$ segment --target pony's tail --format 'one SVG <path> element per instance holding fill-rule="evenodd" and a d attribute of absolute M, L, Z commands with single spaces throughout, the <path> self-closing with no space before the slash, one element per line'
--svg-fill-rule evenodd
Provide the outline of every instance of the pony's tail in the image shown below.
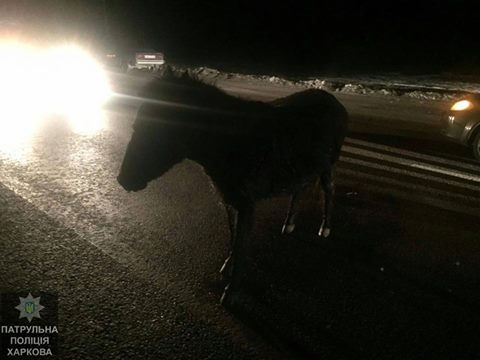
<path fill-rule="evenodd" d="M 349 115 L 345 108 L 343 108 L 343 113 L 340 125 L 339 133 L 342 134 L 336 139 L 335 146 L 335 152 L 332 157 L 332 165 L 336 163 L 338 160 L 340 156 L 341 149 L 343 145 L 348 129 Z"/>

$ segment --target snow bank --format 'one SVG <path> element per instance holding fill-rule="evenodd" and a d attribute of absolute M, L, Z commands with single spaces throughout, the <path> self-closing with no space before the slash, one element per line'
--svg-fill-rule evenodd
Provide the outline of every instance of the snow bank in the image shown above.
<path fill-rule="evenodd" d="M 401 76 L 396 74 L 377 76 L 361 76 L 348 78 L 338 77 L 331 77 L 304 79 L 288 79 L 272 75 L 256 75 L 225 72 L 206 67 L 199 67 L 195 68 L 189 68 L 188 71 L 206 80 L 216 80 L 227 79 L 247 81 L 264 82 L 281 86 L 289 86 L 303 88 L 315 88 L 335 92 L 347 94 L 372 95 L 385 96 L 402 96 L 422 100 L 436 100 L 441 101 L 457 99 L 469 93 L 480 93 L 480 83 L 474 82 L 445 80 L 434 76 L 421 76 L 415 77 Z M 179 68 L 183 70 L 187 70 L 187 68 Z"/>

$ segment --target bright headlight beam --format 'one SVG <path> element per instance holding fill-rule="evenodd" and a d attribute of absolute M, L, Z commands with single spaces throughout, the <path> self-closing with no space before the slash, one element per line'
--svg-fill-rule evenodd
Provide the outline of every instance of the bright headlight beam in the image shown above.
<path fill-rule="evenodd" d="M 19 152 L 25 145 L 43 121 L 50 116 L 61 115 L 69 122 L 73 131 L 84 134 L 92 134 L 103 128 L 103 114 L 102 107 L 111 96 L 111 92 L 107 77 L 100 65 L 96 63 L 91 55 L 77 46 L 68 45 L 47 49 L 41 49 L 14 41 L 4 41 L 0 41 L 0 150 L 16 158 Z"/>
<path fill-rule="evenodd" d="M 111 92 L 106 75 L 103 70 L 91 57 L 88 53 L 74 46 L 66 46 L 50 50 L 46 57 L 47 62 L 46 66 L 52 69 L 50 76 L 52 80 L 50 91 L 53 101 L 52 108 L 66 116 L 76 131 L 83 133 L 93 133 L 100 129 L 102 126 L 99 116 L 93 116 L 111 96 Z"/>
<path fill-rule="evenodd" d="M 452 112 L 453 111 L 463 111 L 469 109 L 471 109 L 473 106 L 472 102 L 471 102 L 468 100 L 462 100 L 457 102 L 451 107 Z"/>
<path fill-rule="evenodd" d="M 37 56 L 35 49 L 16 42 L 11 41 L 0 43 L 0 150 L 12 158 L 19 159 L 23 148 L 35 130 L 38 124 L 36 120 L 39 115 L 44 113 L 44 91 L 40 91 L 39 86 L 41 79 L 37 69 L 30 64 L 34 63 Z"/>

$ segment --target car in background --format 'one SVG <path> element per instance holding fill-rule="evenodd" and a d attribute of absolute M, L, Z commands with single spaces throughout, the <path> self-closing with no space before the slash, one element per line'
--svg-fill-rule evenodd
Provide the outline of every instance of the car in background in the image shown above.
<path fill-rule="evenodd" d="M 454 102 L 443 118 L 442 131 L 443 135 L 456 142 L 471 148 L 476 159 L 480 161 L 480 94 L 473 94 Z"/>
<path fill-rule="evenodd" d="M 106 53 L 103 62 L 105 66 L 125 72 L 134 69 L 160 70 L 165 65 L 165 58 L 163 53 L 152 49 L 123 49 L 125 50 L 110 51 Z"/>

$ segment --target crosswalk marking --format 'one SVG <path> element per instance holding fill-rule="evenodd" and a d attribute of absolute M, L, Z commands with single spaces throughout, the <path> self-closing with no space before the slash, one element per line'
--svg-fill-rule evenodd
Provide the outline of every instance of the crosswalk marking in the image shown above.
<path fill-rule="evenodd" d="M 397 198 L 409 201 L 420 203 L 458 213 L 480 218 L 479 208 L 474 206 L 467 206 L 463 204 L 458 200 L 451 201 L 443 199 L 435 191 L 428 195 L 424 194 L 421 198 L 416 197 L 412 197 L 412 187 L 407 187 L 403 189 L 392 189 L 387 187 L 383 187 L 373 184 L 362 184 L 362 187 L 370 191 L 387 195 L 393 195 Z M 366 174 L 360 174 L 354 171 L 346 169 L 338 169 L 337 171 L 342 177 L 341 183 L 353 186 L 357 185 L 358 178 L 362 178 L 370 180 L 378 180 L 377 177 Z M 418 193 L 422 194 L 422 190 L 415 193 Z"/>
<path fill-rule="evenodd" d="M 362 155 L 371 158 L 379 160 L 387 161 L 398 164 L 411 167 L 427 170 L 458 178 L 475 182 L 480 183 L 480 177 L 479 175 L 458 171 L 451 170 L 441 167 L 422 162 L 412 160 L 390 155 L 378 153 L 376 152 L 360 148 L 353 147 L 345 144 L 342 148 L 342 151 L 345 152 Z"/>
<path fill-rule="evenodd" d="M 461 182 L 432 175 L 414 172 L 407 169 L 398 168 L 391 166 L 384 165 L 350 157 L 342 155 L 340 157 L 340 161 L 346 163 L 359 165 L 385 171 L 391 173 L 400 175 L 404 175 L 412 177 L 440 183 L 468 190 L 480 192 L 480 184 L 479 186 Z"/>
<path fill-rule="evenodd" d="M 358 139 L 347 137 L 344 141 L 349 144 L 364 146 L 372 149 L 383 150 L 391 153 L 399 155 L 408 156 L 432 162 L 451 166 L 468 170 L 472 170 L 480 173 L 480 165 L 470 164 L 452 160 L 447 159 L 435 156 L 424 154 L 419 153 L 407 150 L 375 143 L 370 142 Z"/>
<path fill-rule="evenodd" d="M 347 138 L 342 150 L 337 170 L 340 183 L 349 183 L 360 188 L 367 188 L 375 192 L 393 195 L 418 203 L 422 203 L 466 214 L 480 216 L 480 166 L 459 161 L 454 161 L 357 139 Z M 23 197 L 32 201 L 36 194 L 43 192 L 31 184 L 21 181 L 12 171 L 0 174 L 0 181 Z M 54 208 L 61 209 L 62 205 L 53 198 L 49 199 Z M 9 166 L 7 158 L 0 156 L 0 166 Z M 53 209 L 41 208 L 48 213 Z M 76 214 L 69 214 L 74 218 Z"/>
<path fill-rule="evenodd" d="M 480 166 L 439 158 L 432 156 L 355 139 L 348 138 L 343 146 L 337 171 L 339 183 L 361 188 L 378 193 L 392 195 L 399 198 L 480 218 Z M 377 171 L 372 174 L 369 169 Z"/>
<path fill-rule="evenodd" d="M 438 198 L 451 199 L 461 204 L 473 204 L 480 205 L 480 197 L 476 198 L 464 195 L 449 191 L 436 189 L 428 186 L 410 183 L 395 179 L 382 176 L 374 175 L 359 171 L 343 168 L 339 168 L 337 172 L 347 175 L 352 179 L 365 179 L 370 181 L 373 183 L 380 183 L 398 188 L 408 189 L 412 192 L 413 191 L 419 197 L 426 195 Z"/>
<path fill-rule="evenodd" d="M 453 171 L 436 166 L 426 164 L 416 163 L 412 163 L 410 166 L 421 169 L 425 170 L 429 170 L 429 171 L 451 176 L 456 177 L 467 180 L 478 182 L 480 183 L 480 176 L 472 175 L 467 174 L 455 171 Z"/>

